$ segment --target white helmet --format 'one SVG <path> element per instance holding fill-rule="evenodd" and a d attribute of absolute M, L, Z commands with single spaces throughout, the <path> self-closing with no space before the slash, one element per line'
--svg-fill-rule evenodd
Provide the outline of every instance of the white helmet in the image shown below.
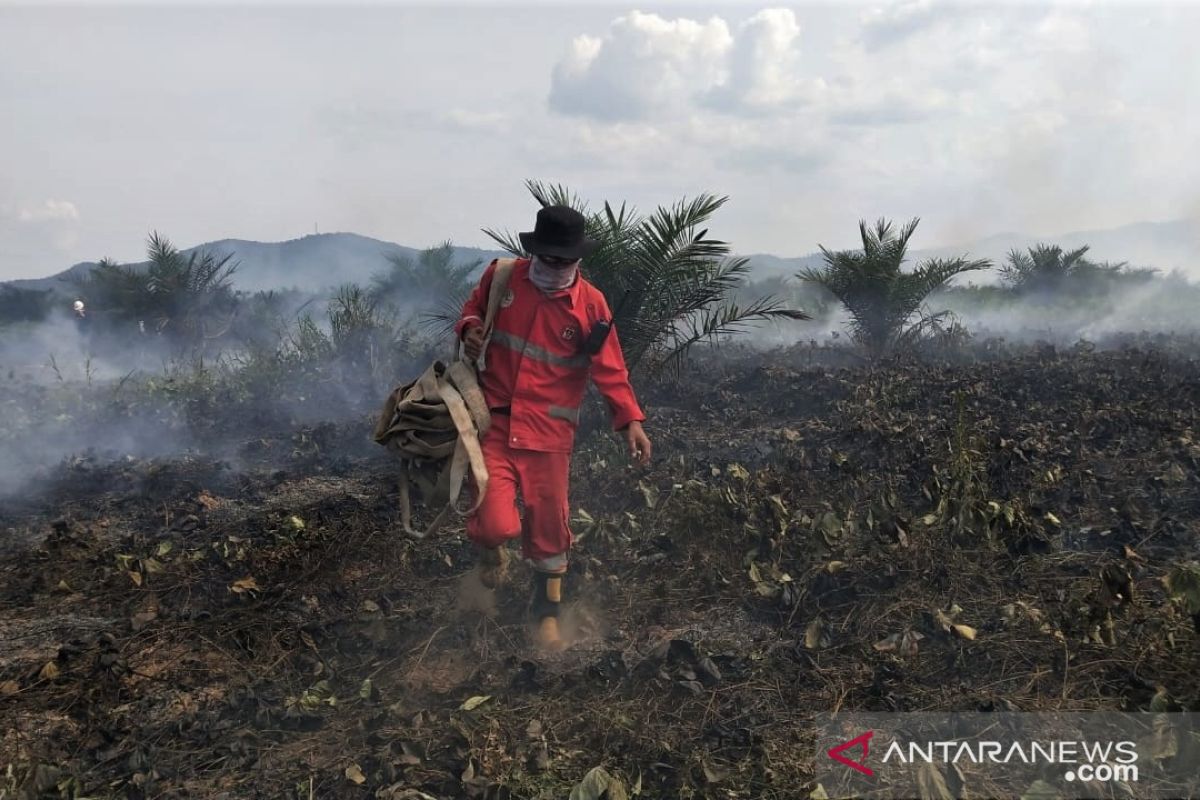
<path fill-rule="evenodd" d="M 83 311 L 85 307 L 83 302 L 80 300 L 76 300 L 73 304 L 73 308 L 75 312 Z"/>

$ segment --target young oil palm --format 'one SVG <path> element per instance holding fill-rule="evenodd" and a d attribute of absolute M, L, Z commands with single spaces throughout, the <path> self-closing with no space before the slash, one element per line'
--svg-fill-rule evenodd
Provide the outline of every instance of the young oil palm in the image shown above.
<path fill-rule="evenodd" d="M 825 265 L 819 268 L 807 268 L 796 274 L 799 279 L 815 283 L 825 288 L 841 301 L 851 316 L 851 336 L 875 358 L 892 351 L 898 343 L 916 338 L 922 330 L 938 323 L 947 313 L 925 315 L 914 323 L 910 323 L 930 294 L 943 287 L 956 275 L 990 267 L 988 260 L 969 260 L 965 257 L 925 260 L 910 272 L 903 269 L 909 241 L 919 223 L 919 218 L 915 218 L 895 232 L 890 221 L 879 219 L 873 228 L 860 220 L 861 251 L 831 251 L 821 245 Z"/>
<path fill-rule="evenodd" d="M 78 292 L 89 300 L 89 305 L 110 322 L 118 321 L 132 325 L 142 321 L 149 328 L 160 332 L 182 349 L 201 349 L 207 340 L 219 338 L 229 330 L 239 301 L 232 287 L 232 277 L 238 266 L 229 255 L 220 256 L 207 251 L 194 251 L 185 257 L 164 237 L 154 231 L 148 239 L 148 263 L 144 265 L 122 265 L 105 259 L 84 278 L 75 282 Z"/>
<path fill-rule="evenodd" d="M 1062 289 L 1066 283 L 1075 277 L 1091 271 L 1092 264 L 1084 257 L 1090 248 L 1086 245 L 1071 251 L 1065 251 L 1059 246 L 1040 243 L 1023 253 L 1013 248 L 1008 254 L 1006 263 L 1000 266 L 1001 278 L 1008 287 L 1019 292 L 1054 291 Z"/>
<path fill-rule="evenodd" d="M 374 298 L 399 308 L 417 308 L 426 309 L 447 297 L 462 297 L 471 290 L 484 262 L 478 260 L 456 263 L 453 245 L 447 241 L 438 246 L 423 250 L 415 259 L 403 255 L 393 254 L 387 256 L 388 268 L 372 277 L 370 292 Z"/>

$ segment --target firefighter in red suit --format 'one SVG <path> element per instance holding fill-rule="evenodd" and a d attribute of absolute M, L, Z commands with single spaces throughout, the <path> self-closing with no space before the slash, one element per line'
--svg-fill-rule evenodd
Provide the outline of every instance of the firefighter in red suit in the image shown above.
<path fill-rule="evenodd" d="M 479 380 L 493 420 L 481 443 L 490 479 L 485 499 L 467 522 L 467 535 L 479 548 L 479 576 L 484 585 L 493 589 L 505 580 L 508 541 L 521 536 L 522 554 L 535 568 L 534 607 L 540 644 L 549 649 L 562 648 L 557 617 L 572 536 L 569 526 L 568 489 L 570 455 L 589 376 L 609 406 L 614 429 L 623 433 L 633 460 L 643 466 L 650 460 L 651 444 L 641 425 L 645 418 L 633 391 L 615 330 L 611 330 L 593 354 L 584 347 L 599 323 L 611 324 L 611 312 L 603 294 L 583 277 L 579 264 L 596 245 L 585 236 L 585 217 L 567 206 L 546 206 L 538 212 L 534 231 L 520 234 L 521 243 L 531 258 L 517 260 L 486 348 Z M 483 345 L 482 323 L 497 263 L 491 263 L 464 307 L 456 328 L 468 357 L 477 360 Z M 517 511 L 518 490 L 524 505 L 524 520 Z"/>

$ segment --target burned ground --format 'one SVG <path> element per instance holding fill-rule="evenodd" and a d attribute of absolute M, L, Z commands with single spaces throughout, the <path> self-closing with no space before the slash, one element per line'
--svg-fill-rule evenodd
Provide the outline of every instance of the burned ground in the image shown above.
<path fill-rule="evenodd" d="M 813 715 L 830 710 L 1153 709 L 1200 707 L 1200 601 L 1186 565 L 1200 557 L 1200 440 L 1197 436 L 1200 364 L 1169 348 L 1140 346 L 1109 350 L 1033 348 L 960 360 L 880 367 L 820 367 L 808 348 L 729 359 L 642 390 L 657 456 L 648 471 L 632 470 L 615 442 L 598 433 L 582 436 L 573 467 L 575 553 L 567 583 L 572 648 L 548 657 L 532 648 L 526 621 L 527 571 L 492 598 L 473 582 L 471 551 L 457 528 L 420 543 L 399 535 L 394 464 L 367 439 L 370 419 L 308 427 L 208 429 L 213 455 L 149 459 L 69 458 L 0 512 L 0 776 L 0 797 L 563 798 L 598 766 L 580 797 L 595 797 L 611 778 L 609 797 L 808 797 L 812 789 Z"/>

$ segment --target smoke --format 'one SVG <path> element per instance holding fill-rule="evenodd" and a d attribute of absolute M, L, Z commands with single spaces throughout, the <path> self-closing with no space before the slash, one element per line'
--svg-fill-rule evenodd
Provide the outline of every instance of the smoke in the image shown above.
<path fill-rule="evenodd" d="M 134 356 L 143 352 L 143 348 L 123 346 L 112 355 L 101 355 L 93 350 L 90 340 L 70 313 L 56 308 L 45 321 L 0 328 L 0 365 L 6 369 L 10 381 L 19 378 L 41 383 L 51 381 L 105 381 L 119 378 L 137 364 Z"/>
<path fill-rule="evenodd" d="M 567 645 L 574 645 L 586 642 L 602 642 L 610 629 L 600 605 L 585 595 L 577 599 L 564 601 L 559 620 L 561 637 Z"/>
<path fill-rule="evenodd" d="M 375 452 L 368 437 L 373 419 L 390 389 L 415 377 L 445 346 L 416 329 L 411 319 L 360 307 L 334 309 L 327 298 L 292 292 L 246 298 L 235 321 L 217 341 L 173 336 L 170 328 L 111 318 L 89 308 L 86 322 L 56 308 L 45 321 L 0 326 L 0 498 L 42 486 L 60 465 L 77 463 L 81 455 L 88 464 L 191 455 L 238 461 L 243 448 L 272 437 L 290 439 L 300 430 L 318 424 L 346 425 L 353 434 L 318 447 L 352 453 Z M 258 461 L 295 459 L 293 447 L 264 448 Z"/>
<path fill-rule="evenodd" d="M 956 321 L 976 339 L 1001 338 L 1015 343 L 1050 342 L 1066 346 L 1084 340 L 1100 346 L 1115 345 L 1137 334 L 1193 336 L 1200 333 L 1200 316 L 1194 312 L 1200 305 L 1200 285 L 1178 270 L 1161 276 L 1150 272 L 1126 272 L 1070 281 L 1056 291 L 1017 292 L 992 283 L 953 287 L 931 295 L 920 310 L 923 316 L 948 311 L 953 315 L 946 322 Z M 729 337 L 728 342 L 764 349 L 802 345 L 828 350 L 850 342 L 852 319 L 844 307 L 823 289 L 799 282 L 772 278 L 744 286 L 735 298 L 741 306 L 769 296 L 786 307 L 804 311 L 814 318 L 808 321 L 777 321 L 760 323 L 742 335 Z"/>
<path fill-rule="evenodd" d="M 372 449 L 368 438 L 371 421 L 391 388 L 414 378 L 434 359 L 450 357 L 449 341 L 437 338 L 413 316 L 429 309 L 426 305 L 398 310 L 360 289 L 351 288 L 333 298 L 294 291 L 243 296 L 234 322 L 216 340 L 181 335 L 148 320 L 106 318 L 104 309 L 88 309 L 90 321 L 82 323 L 71 314 L 69 298 L 44 321 L 0 328 L 0 497 L 27 490 L 80 453 L 94 460 L 168 457 L 184 454 L 235 459 L 249 441 L 291 436 L 299 429 L 319 423 L 344 424 L 362 433 L 345 446 Z M 1200 286 L 1178 273 L 1161 276 L 1102 273 L 1101 278 L 1048 291 L 1019 293 L 996 286 L 955 287 L 929 297 L 924 312 L 950 311 L 977 339 L 999 337 L 1016 342 L 1048 341 L 1069 344 L 1085 339 L 1103 346 L 1130 334 L 1195 334 L 1200 326 L 1193 309 L 1200 307 Z M 782 306 L 811 313 L 811 322 L 764 322 L 726 340 L 734 345 L 770 348 L 801 344 L 848 364 L 849 318 L 841 303 L 812 285 L 779 279 L 747 285 L 735 299 L 742 307 L 772 293 Z M 473 279 L 469 270 L 458 276 L 466 286 Z M 725 359 L 730 352 L 718 350 L 710 356 Z"/>
<path fill-rule="evenodd" d="M 1000 337 L 1018 342 L 1041 340 L 1059 344 L 1072 344 L 1084 339 L 1102 345 L 1125 334 L 1171 334 L 1188 335 L 1200 332 L 1200 320 L 1194 312 L 1200 299 L 1200 284 L 1192 282 L 1178 272 L 1166 276 L 1119 283 L 1106 289 L 1093 287 L 1091 291 L 1038 292 L 1025 295 L 1011 295 L 994 288 L 951 290 L 929 300 L 930 308 L 950 310 L 971 333 L 979 338 Z"/>
<path fill-rule="evenodd" d="M 464 614 L 480 614 L 490 619 L 495 619 L 497 614 L 495 591 L 484 586 L 480 579 L 479 568 L 475 567 L 468 571 L 458 581 L 457 610 Z"/>

